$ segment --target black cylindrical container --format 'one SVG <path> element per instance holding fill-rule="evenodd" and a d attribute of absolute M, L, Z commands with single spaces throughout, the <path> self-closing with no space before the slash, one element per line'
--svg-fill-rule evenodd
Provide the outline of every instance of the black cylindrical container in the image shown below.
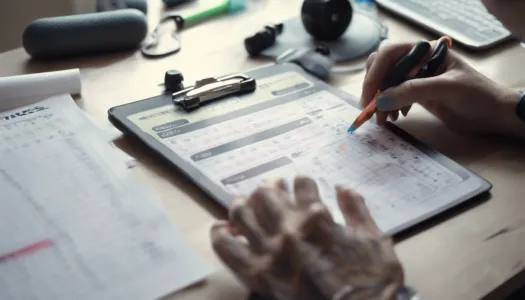
<path fill-rule="evenodd" d="M 148 29 L 146 16 L 140 11 L 136 9 L 123 9 L 119 10 L 84 14 L 44 18 L 33 21 L 25 30 L 23 34 L 23 46 L 29 55 L 35 58 L 62 57 L 67 56 L 83 55 L 132 49 L 138 48 L 146 36 Z"/>

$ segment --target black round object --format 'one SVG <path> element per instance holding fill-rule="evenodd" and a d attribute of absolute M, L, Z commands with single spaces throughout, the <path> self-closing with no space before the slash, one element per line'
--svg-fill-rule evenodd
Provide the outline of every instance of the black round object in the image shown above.
<path fill-rule="evenodd" d="M 181 72 L 177 70 L 168 70 L 165 74 L 164 83 L 166 91 L 167 90 L 172 92 L 176 92 L 181 90 L 184 89 L 183 84 L 183 80 L 184 80 L 183 76 Z"/>
<path fill-rule="evenodd" d="M 349 0 L 304 0 L 301 12 L 301 19 L 305 28 L 308 33 L 318 40 L 331 41 L 335 40 L 342 36 L 347 29 L 351 22 L 353 13 L 352 7 Z"/>
<path fill-rule="evenodd" d="M 146 15 L 137 9 L 122 9 L 111 11 L 43 18 L 34 21 L 23 31 L 23 46 L 28 54 L 35 58 L 63 57 L 134 49 L 138 48 L 146 36 L 148 29 Z"/>

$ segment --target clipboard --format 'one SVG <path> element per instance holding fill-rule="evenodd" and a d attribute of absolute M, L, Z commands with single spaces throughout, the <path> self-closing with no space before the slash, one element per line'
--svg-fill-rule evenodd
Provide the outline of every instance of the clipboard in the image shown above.
<path fill-rule="evenodd" d="M 225 98 L 189 112 L 173 104 L 172 94 L 165 94 L 114 107 L 108 110 L 109 121 L 123 133 L 134 136 L 193 182 L 209 196 L 225 208 L 236 195 L 247 195 L 260 184 L 277 177 L 292 180 L 296 173 L 311 176 L 318 182 L 321 196 L 337 221 L 345 222 L 335 202 L 335 184 L 347 184 L 362 194 L 377 224 L 386 234 L 396 234 L 402 231 L 489 191 L 492 187 L 490 182 L 419 141 L 392 123 L 379 127 L 371 120 L 352 135 L 346 132 L 347 125 L 360 111 L 358 101 L 355 97 L 312 76 L 294 63 L 268 65 L 244 73 L 256 80 L 256 90 L 252 93 Z"/>

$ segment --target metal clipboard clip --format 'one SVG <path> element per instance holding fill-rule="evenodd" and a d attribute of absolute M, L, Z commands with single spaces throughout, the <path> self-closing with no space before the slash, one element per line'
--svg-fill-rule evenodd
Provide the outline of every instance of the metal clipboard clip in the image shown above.
<path fill-rule="evenodd" d="M 244 74 L 237 73 L 215 78 L 216 77 L 205 78 L 197 81 L 194 86 L 187 87 L 177 91 L 172 94 L 172 99 L 175 104 L 180 106 L 187 110 L 193 110 L 204 104 L 227 96 L 250 93 L 256 90 L 256 80 Z"/>

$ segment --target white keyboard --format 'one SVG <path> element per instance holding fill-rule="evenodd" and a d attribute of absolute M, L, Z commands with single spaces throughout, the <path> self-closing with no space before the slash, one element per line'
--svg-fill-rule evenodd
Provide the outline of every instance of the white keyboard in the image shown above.
<path fill-rule="evenodd" d="M 492 15 L 488 12 L 480 0 L 376 0 L 376 3 L 381 7 L 397 14 L 408 20 L 426 28 L 437 34 L 450 36 L 455 41 L 469 48 L 478 50 L 488 48 L 496 45 L 511 38 L 511 33 Z"/>

